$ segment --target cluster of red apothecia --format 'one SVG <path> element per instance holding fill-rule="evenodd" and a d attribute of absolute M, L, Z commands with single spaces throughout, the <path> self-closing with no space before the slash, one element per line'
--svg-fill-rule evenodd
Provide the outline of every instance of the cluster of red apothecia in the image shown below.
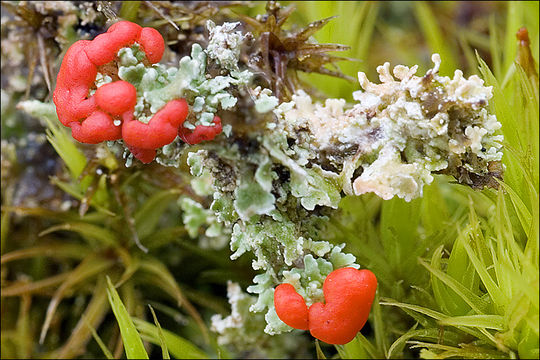
<path fill-rule="evenodd" d="M 323 291 L 325 299 L 325 303 L 318 302 L 313 304 L 308 308 L 303 297 L 299 294 L 291 284 L 285 283 L 277 286 L 274 293 L 274 304 L 276 312 L 279 318 L 288 325 L 296 329 L 309 330 L 312 336 L 329 344 L 345 344 L 351 341 L 362 328 L 367 321 L 377 288 L 377 280 L 374 274 L 368 270 L 358 270 L 354 268 L 348 267 L 335 270 L 328 275 L 323 284 Z"/>
<path fill-rule="evenodd" d="M 159 32 L 153 28 L 143 27 L 128 21 L 120 21 L 111 26 L 106 33 L 99 35 L 93 40 L 79 40 L 69 48 L 63 60 L 57 79 L 57 84 L 53 97 L 59 119 L 62 124 L 71 128 L 73 138 L 83 143 L 95 144 L 104 141 L 122 139 L 133 155 L 144 163 L 150 163 L 155 157 L 157 149 L 171 143 L 178 136 L 187 143 L 193 144 L 212 139 L 222 131 L 221 118 L 214 116 L 214 126 L 199 125 L 192 130 L 185 128 L 183 124 L 189 112 L 189 108 L 185 99 L 175 99 L 170 101 L 153 116 L 147 124 L 136 120 L 133 115 L 136 102 L 137 92 L 134 86 L 128 82 L 120 80 L 106 84 L 98 88 L 93 95 L 89 96 L 90 89 L 94 86 L 98 71 L 115 60 L 119 49 L 138 43 L 146 55 L 149 64 L 155 64 L 161 60 L 165 47 L 163 38 Z"/>

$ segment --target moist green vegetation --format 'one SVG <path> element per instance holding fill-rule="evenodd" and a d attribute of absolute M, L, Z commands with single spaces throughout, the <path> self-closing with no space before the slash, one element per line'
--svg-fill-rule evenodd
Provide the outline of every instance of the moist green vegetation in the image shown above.
<path fill-rule="evenodd" d="M 310 358 L 539 358 L 539 187 L 538 2 L 296 2 L 271 3 L 201 2 L 30 2 L 2 1 L 2 85 L 1 342 L 2 358 Z M 376 67 L 382 63 L 417 65 L 419 77 L 429 70 L 431 53 L 441 54 L 440 76 L 450 76 L 460 68 L 466 77 L 477 74 L 493 89 L 487 110 L 501 123 L 503 163 L 494 160 L 480 178 L 472 172 L 442 171 L 409 202 L 395 197 L 386 201 L 372 193 L 345 197 L 344 181 L 334 173 L 350 155 L 346 147 L 319 153 L 322 160 L 308 168 L 311 148 L 303 147 L 304 133 L 297 129 L 294 137 L 283 135 L 291 129 L 268 128 L 277 104 L 284 114 L 300 89 L 322 103 L 327 97 L 342 98 L 352 104 L 358 70 L 377 83 Z M 118 17 L 158 29 L 169 46 L 163 64 L 175 64 L 182 58 L 209 48 L 206 71 L 214 78 L 250 66 L 257 88 L 247 86 L 248 76 L 219 96 L 231 99 L 231 110 L 221 112 L 225 134 L 214 142 L 190 147 L 178 141 L 165 148 L 153 164 L 127 163 L 122 144 L 85 145 L 75 142 L 57 118 L 50 97 L 63 53 L 76 39 L 92 39 Z M 290 281 L 309 302 L 321 301 L 320 285 L 331 269 L 350 265 L 373 270 L 380 284 L 367 326 L 348 345 L 331 346 L 315 340 L 306 332 L 289 329 L 273 313 L 272 289 L 277 282 Z M 251 32 L 241 53 L 232 48 L 219 58 L 219 24 L 240 21 L 227 31 Z M 517 42 L 515 33 L 526 25 L 531 43 Z M 362 161 L 368 165 L 376 159 L 375 153 Z M 415 151 L 408 147 L 401 160 Z"/>

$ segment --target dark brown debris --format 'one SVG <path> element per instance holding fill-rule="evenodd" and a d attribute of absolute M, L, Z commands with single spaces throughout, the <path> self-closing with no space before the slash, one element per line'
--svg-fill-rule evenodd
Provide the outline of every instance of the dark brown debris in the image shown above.
<path fill-rule="evenodd" d="M 254 34 L 255 38 L 253 51 L 251 51 L 247 62 L 254 72 L 260 76 L 273 91 L 276 96 L 282 100 L 289 100 L 294 92 L 300 87 L 301 82 L 297 75 L 297 70 L 309 73 L 313 72 L 337 77 L 353 81 L 350 77 L 343 74 L 334 63 L 339 61 L 352 59 L 327 54 L 328 52 L 349 50 L 347 46 L 336 44 L 319 44 L 310 42 L 310 37 L 327 24 L 333 17 L 320 20 L 311 23 L 303 29 L 292 31 L 283 29 L 284 24 L 295 9 L 291 6 L 284 8 L 274 1 L 268 1 L 266 8 L 266 14 L 260 15 L 255 18 L 239 15 L 241 19 Z M 333 70 L 324 67 L 329 63 L 337 69 Z"/>

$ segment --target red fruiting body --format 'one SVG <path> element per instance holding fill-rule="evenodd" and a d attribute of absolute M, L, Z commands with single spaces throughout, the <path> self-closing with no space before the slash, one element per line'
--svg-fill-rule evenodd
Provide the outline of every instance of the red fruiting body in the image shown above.
<path fill-rule="evenodd" d="M 135 157 L 141 161 L 141 162 L 146 164 L 152 162 L 154 159 L 156 155 L 156 151 L 153 149 L 145 149 L 129 146 L 131 145 L 126 145 L 127 147 L 133 155 Z"/>
<path fill-rule="evenodd" d="M 146 27 L 142 29 L 139 40 L 139 43 L 144 51 L 149 62 L 152 64 L 156 63 L 160 61 L 162 57 L 164 52 L 165 46 L 163 39 L 160 33 L 156 29 Z"/>
<path fill-rule="evenodd" d="M 70 47 L 64 57 L 57 79 L 57 85 L 53 94 L 53 100 L 56 106 L 58 116 L 63 125 L 68 126 L 68 124 L 75 121 L 79 121 L 87 117 L 95 110 L 96 106 L 93 98 L 87 99 L 88 93 L 95 80 L 97 73 L 97 68 L 88 58 L 84 49 L 91 41 L 79 40 Z"/>
<path fill-rule="evenodd" d="M 277 286 L 274 293 L 274 300 L 276 312 L 279 318 L 288 325 L 296 329 L 307 330 L 309 329 L 308 322 L 308 308 L 303 297 L 297 293 L 294 287 L 290 284 L 285 283 Z"/>
<path fill-rule="evenodd" d="M 323 285 L 323 289 L 326 304 L 319 303 L 313 304 L 309 310 L 309 326 L 312 336 L 331 344 L 345 344 L 351 341 L 361 329 L 367 320 L 375 294 L 377 286 L 376 276 L 370 270 L 359 270 L 352 268 L 343 268 L 334 271 L 327 277 Z"/>
<path fill-rule="evenodd" d="M 121 115 L 127 111 L 133 109 L 137 101 L 136 97 L 137 93 L 135 87 L 127 81 L 116 81 L 114 82 L 103 85 L 97 89 L 94 95 L 96 103 L 102 110 L 114 116 L 117 115 Z"/>
<path fill-rule="evenodd" d="M 123 114 L 123 118 L 124 122 L 122 128 L 122 135 L 125 143 L 131 146 L 146 149 L 155 149 L 171 143 L 177 137 L 178 128 L 182 125 L 188 114 L 188 107 L 187 102 L 183 99 L 178 100 L 173 100 L 169 102 L 151 118 L 148 125 L 134 119 L 131 111 Z"/>
<path fill-rule="evenodd" d="M 90 60 L 97 66 L 104 65 L 114 60 L 118 51 L 122 48 L 130 45 L 139 40 L 140 35 L 142 28 L 138 25 L 134 23 L 126 21 L 120 21 L 111 26 L 106 33 L 98 35 L 87 47 L 86 52 Z"/>
<path fill-rule="evenodd" d="M 118 134 L 120 128 L 115 125 L 109 115 L 103 113 L 93 116 L 96 111 L 102 110 L 112 115 L 119 115 L 133 107 L 136 101 L 136 92 L 132 84 L 124 82 L 116 82 L 105 85 L 96 91 L 98 99 L 96 102 L 95 96 L 88 97 L 89 92 L 95 81 L 99 66 L 106 64 L 115 58 L 119 49 L 130 45 L 139 40 L 142 29 L 139 25 L 126 21 L 121 21 L 111 26 L 106 33 L 98 36 L 92 41 L 82 40 L 75 42 L 68 50 L 63 60 L 57 79 L 57 85 L 53 94 L 53 98 L 59 119 L 64 125 L 72 128 L 72 134 L 75 139 L 84 143 L 95 143 L 107 140 L 115 140 L 121 138 Z M 163 39 L 160 34 L 156 32 L 146 32 L 146 49 L 152 54 L 151 59 L 158 62 L 163 54 L 164 44 Z M 84 125 L 89 120 L 92 124 Z M 118 90 L 121 94 L 113 94 Z M 126 99 L 122 100 L 125 95 Z M 153 39 L 149 39 L 152 35 Z"/>
<path fill-rule="evenodd" d="M 325 303 L 316 303 L 309 307 L 308 320 L 307 324 L 312 336 L 330 344 L 345 344 L 351 341 L 362 328 L 366 322 L 374 299 L 377 286 L 377 280 L 374 274 L 368 270 L 359 270 L 352 268 L 343 268 L 334 271 L 327 276 L 323 285 L 323 291 L 325 298 Z M 296 328 L 291 321 L 297 310 L 299 300 L 293 294 L 300 296 L 293 288 L 286 292 L 277 292 L 278 288 L 284 284 L 280 284 L 276 289 L 274 301 L 276 312 L 282 321 L 294 328 L 305 329 L 305 326 Z M 295 320 L 304 325 L 305 323 Z M 286 299 L 296 299 L 291 301 Z"/>
<path fill-rule="evenodd" d="M 203 141 L 207 141 L 212 140 L 222 131 L 222 127 L 221 120 L 218 116 L 214 116 L 213 121 L 215 126 L 209 126 L 199 125 L 192 131 L 182 126 L 178 129 L 178 134 L 182 140 L 188 144 L 197 144 Z"/>
<path fill-rule="evenodd" d="M 210 127 L 199 125 L 191 132 L 181 126 L 188 115 L 188 105 L 184 99 L 175 99 L 170 101 L 152 117 L 147 125 L 132 118 L 137 100 L 137 92 L 133 85 L 125 81 L 117 81 L 103 85 L 97 89 L 93 96 L 89 96 L 89 92 L 94 86 L 99 67 L 107 64 L 115 59 L 119 50 L 137 42 L 145 53 L 149 64 L 160 62 L 165 49 L 164 40 L 160 33 L 152 28 L 143 28 L 137 24 L 126 21 L 120 21 L 111 26 L 106 33 L 99 35 L 92 41 L 82 40 L 75 42 L 68 50 L 63 60 L 57 80 L 57 84 L 53 97 L 59 119 L 64 125 L 71 128 L 73 138 L 81 142 L 95 144 L 103 141 L 123 139 L 134 156 L 145 163 L 151 162 L 156 154 L 155 149 L 171 143 L 179 134 L 188 144 L 195 144 L 205 140 L 211 140 L 222 130 L 220 118 L 216 116 L 214 120 L 215 126 Z M 120 122 L 117 126 L 114 122 Z"/>
<path fill-rule="evenodd" d="M 73 138 L 81 142 L 92 144 L 96 144 L 108 140 L 117 140 L 121 138 L 121 127 L 115 126 L 111 117 L 102 111 L 96 110 L 84 121 L 81 123 L 77 122 L 73 122 L 69 124 L 72 130 L 72 134 Z"/>

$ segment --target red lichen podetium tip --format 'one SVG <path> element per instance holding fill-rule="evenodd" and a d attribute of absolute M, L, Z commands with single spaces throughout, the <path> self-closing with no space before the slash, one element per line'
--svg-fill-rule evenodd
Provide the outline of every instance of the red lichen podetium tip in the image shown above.
<path fill-rule="evenodd" d="M 307 327 L 315 338 L 330 344 L 345 344 L 351 341 L 366 323 L 374 299 L 377 286 L 377 280 L 374 274 L 368 270 L 359 270 L 349 267 L 336 270 L 330 273 L 325 280 L 323 287 L 325 303 L 316 303 L 309 307 L 308 312 Z M 275 289 L 274 304 L 278 317 L 288 325 L 300 329 L 306 329 L 305 314 L 301 303 L 305 304 L 304 300 L 290 284 L 281 284 Z"/>
<path fill-rule="evenodd" d="M 97 66 L 102 66 L 114 60 L 119 50 L 134 43 L 139 40 L 142 27 L 134 23 L 127 21 L 121 21 L 114 24 L 108 29 L 106 33 L 99 35 L 90 42 L 85 50 L 92 63 Z"/>
<path fill-rule="evenodd" d="M 103 110 L 114 116 L 121 115 L 127 111 L 133 109 L 136 104 L 137 100 L 136 98 L 137 94 L 135 87 L 127 81 L 116 81 L 114 82 L 103 85 L 97 89 L 94 95 L 95 97 L 96 104 Z"/>
<path fill-rule="evenodd" d="M 123 114 L 122 136 L 126 144 L 132 147 L 144 149 L 157 149 L 172 142 L 176 138 L 179 127 L 181 127 L 188 114 L 189 109 L 186 100 L 182 99 L 176 99 L 170 101 L 149 120 L 148 125 L 133 118 L 133 110 Z"/>
<path fill-rule="evenodd" d="M 131 152 L 135 158 L 139 159 L 142 163 L 146 164 L 152 162 L 154 159 L 156 155 L 156 150 L 154 149 L 144 149 L 131 146 L 127 144 L 126 145 L 128 149 Z"/>
<path fill-rule="evenodd" d="M 136 91 L 132 84 L 122 81 L 118 81 L 101 86 L 93 96 L 89 96 L 90 90 L 94 85 L 99 67 L 113 61 L 121 48 L 129 46 L 136 42 L 140 42 L 149 62 L 154 63 L 159 62 L 164 52 L 164 39 L 154 28 L 143 28 L 136 24 L 126 21 L 121 21 L 112 25 L 105 34 L 98 35 L 93 41 L 81 40 L 74 43 L 67 51 L 62 62 L 57 79 L 57 85 L 53 93 L 53 100 L 55 104 L 58 117 L 62 124 L 71 128 L 73 138 L 80 142 L 94 144 L 109 140 L 117 140 L 122 138 L 122 127 L 115 125 L 113 117 L 120 122 L 124 113 L 132 111 L 136 103 Z M 145 150 L 144 155 L 145 160 L 149 158 L 149 152 Z"/>
<path fill-rule="evenodd" d="M 93 97 L 87 98 L 90 87 L 94 84 L 97 73 L 97 68 L 89 59 L 84 49 L 91 41 L 79 40 L 70 47 L 64 56 L 57 79 L 57 84 L 53 94 L 53 100 L 55 104 L 58 117 L 60 121 L 63 125 L 68 126 L 72 122 L 78 121 L 89 116 L 96 108 L 95 102 Z"/>
<path fill-rule="evenodd" d="M 148 60 L 151 64 L 156 63 L 160 61 L 164 53 L 165 45 L 163 38 L 160 33 L 156 30 L 152 28 L 145 27 L 141 31 L 140 37 L 138 42 L 145 53 Z"/>
<path fill-rule="evenodd" d="M 525 27 L 521 27 L 516 34 L 517 39 L 521 42 L 523 42 L 523 45 L 527 46 L 530 42 L 527 28 Z"/>
<path fill-rule="evenodd" d="M 308 308 L 302 296 L 296 292 L 295 288 L 290 284 L 285 283 L 277 286 L 274 293 L 274 301 L 276 312 L 279 318 L 288 325 L 296 329 L 307 330 L 309 329 L 308 322 Z"/>
<path fill-rule="evenodd" d="M 190 145 L 197 144 L 203 141 L 207 141 L 212 140 L 222 131 L 222 126 L 220 117 L 214 116 L 213 120 L 214 126 L 209 126 L 199 125 L 192 131 L 182 126 L 178 129 L 178 134 L 183 141 Z"/>
<path fill-rule="evenodd" d="M 73 122 L 69 124 L 72 130 L 72 137 L 76 140 L 85 143 L 92 144 L 96 144 L 106 140 L 116 140 L 121 138 L 121 128 L 114 125 L 113 120 L 109 115 L 102 111 L 96 110 L 82 122 Z"/>
<path fill-rule="evenodd" d="M 53 97 L 59 119 L 63 125 L 71 127 L 73 138 L 81 142 L 95 144 L 103 141 L 123 139 L 126 145 L 133 155 L 144 163 L 151 162 L 155 157 L 157 149 L 170 143 L 179 135 L 187 144 L 196 144 L 206 140 L 211 140 L 222 131 L 221 119 L 215 115 L 213 126 L 197 126 L 192 132 L 182 127 L 190 109 L 184 99 L 175 99 L 170 101 L 153 116 L 147 124 L 133 118 L 134 110 L 137 100 L 137 90 L 132 84 L 121 80 L 103 85 L 96 90 L 94 95 L 88 96 L 95 84 L 98 68 L 115 60 L 120 49 L 137 42 L 145 53 L 147 59 L 150 64 L 158 63 L 163 56 L 165 45 L 163 38 L 157 30 L 140 26 L 128 21 L 121 21 L 112 25 L 105 34 L 100 34 L 93 41 L 82 40 L 75 42 L 68 50 L 62 62 Z"/>

